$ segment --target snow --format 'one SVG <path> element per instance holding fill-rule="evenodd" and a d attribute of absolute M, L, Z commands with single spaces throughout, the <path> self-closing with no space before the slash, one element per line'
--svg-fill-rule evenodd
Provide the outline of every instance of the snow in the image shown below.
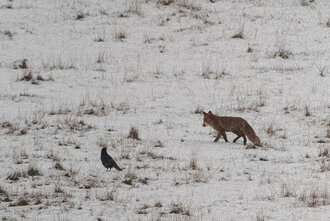
<path fill-rule="evenodd" d="M 329 36 L 330 2 L 326 0 L 252 1 L 216 0 L 147 0 L 111 1 L 61 0 L 0 0 L 0 7 L 0 168 L 0 217 L 4 220 L 315 220 L 330 220 L 330 212 L 330 141 Z M 263 143 L 263 147 L 247 148 L 241 139 L 235 144 L 231 142 L 236 136 L 228 132 L 228 144 L 222 139 L 214 143 L 215 132 L 211 127 L 204 128 L 199 110 L 210 111 L 223 116 L 240 116 L 249 122 Z M 104 145 L 123 171 L 106 172 L 100 160 L 100 152 Z M 140 140 L 127 138 L 131 127 L 138 129 Z M 27 59 L 27 69 L 18 68 L 23 59 Z M 231 37 L 243 30 L 243 39 Z M 31 168 L 41 172 L 36 175 Z"/>

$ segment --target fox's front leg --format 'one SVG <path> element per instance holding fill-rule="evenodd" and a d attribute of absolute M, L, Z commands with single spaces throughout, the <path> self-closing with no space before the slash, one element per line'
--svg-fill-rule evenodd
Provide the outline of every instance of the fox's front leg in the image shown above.
<path fill-rule="evenodd" d="M 221 132 L 218 132 L 218 133 L 214 141 L 214 142 L 218 142 L 218 140 L 219 140 L 221 136 Z"/>

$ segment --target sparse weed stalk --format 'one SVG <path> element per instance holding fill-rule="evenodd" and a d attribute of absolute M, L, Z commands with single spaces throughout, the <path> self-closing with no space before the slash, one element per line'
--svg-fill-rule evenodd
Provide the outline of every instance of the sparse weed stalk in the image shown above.
<path fill-rule="evenodd" d="M 300 5 L 303 6 L 309 6 L 310 2 L 313 2 L 310 0 L 299 0 Z"/>
<path fill-rule="evenodd" d="M 243 39 L 245 38 L 244 33 L 245 27 L 245 23 L 243 19 L 241 19 L 237 33 L 235 33 L 232 37 L 232 38 L 236 38 Z"/>
<path fill-rule="evenodd" d="M 284 31 L 280 33 L 280 29 L 277 29 L 276 33 L 275 31 L 275 40 L 276 38 L 275 47 L 275 52 L 273 53 L 273 57 L 280 57 L 284 59 L 288 59 L 292 54 L 288 49 L 287 51 L 287 39 L 289 31 L 289 27 L 288 30 L 286 32 Z"/>
<path fill-rule="evenodd" d="M 305 115 L 306 117 L 310 117 L 311 115 L 311 113 L 308 106 L 306 104 L 305 106 Z"/>
<path fill-rule="evenodd" d="M 85 122 L 83 119 L 79 119 L 72 116 L 69 116 L 65 118 L 61 121 L 58 121 L 58 126 L 57 124 L 58 129 L 62 129 L 64 127 L 69 129 L 73 131 L 87 131 L 93 128 L 92 126 L 86 123 Z"/>
<path fill-rule="evenodd" d="M 202 107 L 198 105 L 193 112 L 195 114 L 202 114 L 203 107 L 202 109 Z"/>
<path fill-rule="evenodd" d="M 65 170 L 60 161 L 59 160 L 55 162 L 55 164 L 54 168 L 58 170 Z"/>
<path fill-rule="evenodd" d="M 73 110 L 72 110 L 68 107 L 67 107 L 60 105 L 56 110 L 53 106 L 49 113 L 49 115 L 65 115 L 73 112 Z"/>
<path fill-rule="evenodd" d="M 323 65 L 325 66 L 322 66 L 318 67 L 318 71 L 320 76 L 322 77 L 326 77 L 328 75 L 328 71 L 327 66 Z"/>
<path fill-rule="evenodd" d="M 123 183 L 128 185 L 133 186 L 133 182 L 137 179 L 137 175 L 135 173 L 132 168 L 129 168 L 126 174 L 125 174 Z"/>
<path fill-rule="evenodd" d="M 330 205 L 330 199 L 329 190 L 326 188 L 320 189 L 322 188 L 314 188 L 312 189 L 303 191 L 299 198 L 300 201 L 304 203 L 307 207 L 316 207 Z"/>
<path fill-rule="evenodd" d="M 106 148 L 110 145 L 109 144 L 107 140 L 103 138 L 101 138 L 97 141 L 97 145 L 102 148 Z"/>
<path fill-rule="evenodd" d="M 105 40 L 105 36 L 106 36 L 104 28 L 102 31 L 97 31 L 96 34 L 96 39 L 95 37 L 94 42 L 104 42 Z"/>
<path fill-rule="evenodd" d="M 8 197 L 9 194 L 8 193 L 1 185 L 0 187 L 0 197 Z"/>
<path fill-rule="evenodd" d="M 84 12 L 80 10 L 79 9 L 76 13 L 75 20 L 81 20 L 90 15 L 89 14 L 88 12 Z"/>
<path fill-rule="evenodd" d="M 264 100 L 259 98 L 259 99 L 248 104 L 241 98 L 237 97 L 237 101 L 238 103 L 236 108 L 234 108 L 234 110 L 239 112 L 252 111 L 259 112 L 260 107 L 263 107 L 265 104 Z"/>
<path fill-rule="evenodd" d="M 328 159 L 323 159 L 321 162 L 320 168 L 320 172 L 326 172 L 330 171 L 330 160 Z"/>
<path fill-rule="evenodd" d="M 138 131 L 135 127 L 131 127 L 129 134 L 127 138 L 130 138 L 136 140 L 141 140 L 139 137 L 139 132 Z"/>
<path fill-rule="evenodd" d="M 266 131 L 266 132 L 270 137 L 275 135 L 276 131 L 273 126 L 273 123 L 271 123 L 268 127 Z"/>
<path fill-rule="evenodd" d="M 117 195 L 117 190 L 115 189 L 111 189 L 113 190 L 107 190 L 106 192 L 102 191 L 103 192 L 96 193 L 95 197 L 100 201 L 115 201 L 117 197 L 118 193 Z M 88 198 L 90 198 L 90 193 L 88 193 L 88 195 L 86 191 L 86 196 Z"/>
<path fill-rule="evenodd" d="M 27 175 L 26 171 L 19 170 L 15 170 L 17 171 L 14 171 L 10 174 L 8 175 L 6 179 L 9 180 L 16 181 L 20 179 L 20 178 L 24 178 L 28 176 Z"/>
<path fill-rule="evenodd" d="M 114 35 L 115 40 L 120 41 L 124 41 L 124 38 L 125 40 L 127 36 L 125 32 L 123 31 L 119 31 L 121 32 L 115 32 L 115 37 Z"/>
<path fill-rule="evenodd" d="M 164 147 L 163 143 L 159 140 L 155 142 L 154 147 L 164 148 L 162 147 Z"/>
<path fill-rule="evenodd" d="M 323 157 L 330 158 L 330 153 L 329 148 L 325 147 L 326 148 L 320 148 L 319 157 Z"/>
<path fill-rule="evenodd" d="M 96 62 L 100 64 L 100 63 L 104 63 L 108 61 L 109 59 L 109 51 L 101 50 L 100 50 L 98 54 L 98 56 Z"/>
<path fill-rule="evenodd" d="M 176 1 L 174 0 L 157 0 L 157 5 L 160 6 L 168 6 L 174 3 Z"/>
<path fill-rule="evenodd" d="M 265 221 L 265 217 L 263 213 L 261 212 L 260 212 L 256 214 L 256 221 Z"/>
<path fill-rule="evenodd" d="M 199 169 L 196 156 L 195 154 L 192 154 L 189 164 L 189 168 L 192 170 L 199 170 Z"/>
<path fill-rule="evenodd" d="M 42 173 L 40 171 L 35 165 L 31 164 L 30 164 L 28 169 L 27 171 L 27 175 L 32 176 L 42 176 Z"/>
<path fill-rule="evenodd" d="M 10 207 L 21 206 L 28 206 L 30 204 L 28 200 L 24 197 L 21 197 L 21 199 L 20 197 L 16 203 L 10 203 L 9 205 Z"/>
<path fill-rule="evenodd" d="M 205 79 L 214 79 L 216 80 L 222 78 L 227 75 L 228 75 L 225 70 L 224 68 L 222 71 L 214 70 L 212 70 L 209 64 L 205 65 L 203 65 L 202 68 L 202 74 L 201 76 Z"/>
<path fill-rule="evenodd" d="M 73 61 L 69 59 L 66 61 L 63 60 L 62 57 L 58 57 L 57 59 L 50 61 L 44 61 L 42 62 L 44 70 L 63 70 L 76 69 L 76 66 Z"/>
<path fill-rule="evenodd" d="M 64 191 L 59 185 L 55 185 L 54 190 L 54 194 L 64 194 L 65 192 Z"/>
<path fill-rule="evenodd" d="M 180 7 L 185 9 L 194 11 L 198 11 L 202 10 L 202 8 L 198 3 L 197 5 L 194 1 L 190 0 L 175 0 L 176 4 Z"/>
<path fill-rule="evenodd" d="M 135 14 L 139 16 L 141 16 L 143 14 L 142 9 L 142 4 L 141 0 L 130 0 L 128 4 L 128 6 L 126 12 L 129 13 Z"/>
<path fill-rule="evenodd" d="M 4 30 L 6 31 L 1 31 L 0 33 L 7 37 L 9 40 L 12 40 L 14 35 L 14 33 L 8 30 Z"/>
<path fill-rule="evenodd" d="M 293 187 L 288 185 L 284 183 L 284 184 L 281 185 L 281 196 L 284 197 L 296 197 L 296 195 L 295 191 Z"/>
<path fill-rule="evenodd" d="M 143 215 L 148 214 L 147 209 L 150 208 L 150 205 L 145 204 L 137 210 L 137 214 L 145 214 Z"/>
<path fill-rule="evenodd" d="M 185 206 L 181 203 L 172 203 L 171 206 L 171 208 L 169 213 L 175 214 L 179 214 L 189 216 L 191 216 L 191 212 L 189 206 Z"/>
<path fill-rule="evenodd" d="M 194 171 L 191 173 L 191 177 L 186 181 L 186 184 L 188 184 L 192 182 L 193 183 L 208 183 L 209 179 L 209 177 L 206 173 L 206 172 L 201 171 L 201 169 Z"/>

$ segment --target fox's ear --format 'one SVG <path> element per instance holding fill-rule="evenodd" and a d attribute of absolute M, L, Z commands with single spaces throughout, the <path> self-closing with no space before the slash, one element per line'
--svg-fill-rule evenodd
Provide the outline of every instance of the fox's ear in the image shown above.
<path fill-rule="evenodd" d="M 201 112 L 205 115 L 207 115 L 207 113 L 203 111 Z"/>
<path fill-rule="evenodd" d="M 208 114 L 212 114 L 211 110 L 210 112 L 209 110 Z"/>

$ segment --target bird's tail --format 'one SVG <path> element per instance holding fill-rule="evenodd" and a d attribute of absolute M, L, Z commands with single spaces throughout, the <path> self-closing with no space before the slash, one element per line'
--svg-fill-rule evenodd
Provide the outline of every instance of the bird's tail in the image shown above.
<path fill-rule="evenodd" d="M 122 170 L 115 162 L 114 167 L 114 168 L 118 170 L 118 171 L 122 171 Z"/>

